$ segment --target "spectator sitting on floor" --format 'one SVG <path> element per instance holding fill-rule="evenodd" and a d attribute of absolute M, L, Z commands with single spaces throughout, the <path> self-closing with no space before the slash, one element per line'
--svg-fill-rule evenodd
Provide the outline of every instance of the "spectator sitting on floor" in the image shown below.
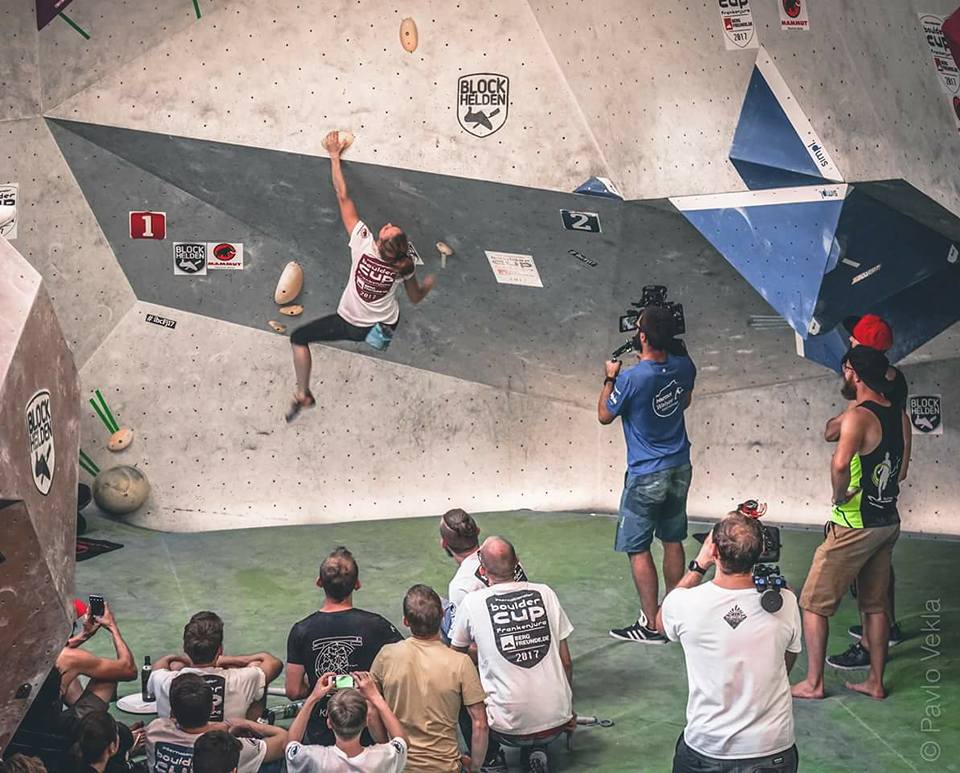
<path fill-rule="evenodd" d="M 76 742 L 72 750 L 76 765 L 76 770 L 80 773 L 125 773 L 131 769 L 128 760 L 130 754 L 142 743 L 143 729 L 137 729 L 133 734 L 124 726 L 120 724 L 106 711 L 96 711 L 86 715 L 79 724 Z"/>
<path fill-rule="evenodd" d="M 195 743 L 192 764 L 193 773 L 237 773 L 239 765 L 242 746 L 241 742 L 227 731 L 221 730 L 210 730 L 199 737 Z"/>
<path fill-rule="evenodd" d="M 448 636 L 454 620 L 456 609 L 468 593 L 489 586 L 480 570 L 479 557 L 479 528 L 474 518 L 462 509 L 456 508 L 446 512 L 441 518 L 439 530 L 441 548 L 458 563 L 458 569 L 448 586 L 448 597 L 442 629 L 444 636 Z M 516 580 L 523 581 L 528 580 L 522 568 L 518 563 Z"/>
<path fill-rule="evenodd" d="M 287 741 L 287 733 L 285 729 L 240 718 L 223 723 L 211 723 L 209 719 L 213 702 L 213 691 L 200 674 L 186 673 L 174 679 L 170 689 L 171 717 L 154 719 L 146 728 L 146 751 L 147 763 L 151 773 L 181 773 L 191 769 L 195 742 L 205 733 L 211 730 L 228 730 L 232 735 L 242 736 L 239 760 L 239 773 L 256 773 L 262 765 L 280 759 Z"/>
<path fill-rule="evenodd" d="M 321 609 L 293 625 L 288 637 L 285 682 L 286 696 L 292 700 L 304 698 L 311 694 L 322 674 L 329 672 L 342 675 L 357 671 L 368 671 L 381 647 L 401 640 L 402 636 L 390 622 L 378 614 L 353 608 L 353 591 L 361 589 L 358 564 L 347 548 L 339 546 L 322 562 L 316 584 L 323 589 L 325 598 Z M 336 739 L 326 723 L 326 699 L 318 701 L 306 732 L 307 742 L 311 744 L 332 745 Z M 370 734 L 364 731 L 362 742 L 367 745 L 373 742 Z"/>
<path fill-rule="evenodd" d="M 302 745 L 301 741 L 316 707 L 334 691 L 336 675 L 332 673 L 322 674 L 290 727 L 289 736 L 290 740 L 285 753 L 287 773 L 402 773 L 405 769 L 409 741 L 402 725 L 379 692 L 372 676 L 365 672 L 356 672 L 352 674 L 356 687 L 337 691 L 327 702 L 327 723 L 335 738 L 334 745 Z M 369 746 L 361 745 L 361 735 L 368 724 L 379 743 Z"/>
<path fill-rule="evenodd" d="M 501 745 L 518 746 L 528 752 L 528 770 L 540 773 L 548 771 L 547 744 L 562 733 L 571 730 L 575 724 L 572 700 L 572 661 L 566 640 L 574 630 L 553 589 L 544 584 L 514 581 L 518 560 L 512 544 L 500 537 L 489 537 L 480 548 L 480 563 L 490 587 L 469 593 L 458 610 L 451 636 L 452 648 L 465 653 L 476 642 L 481 683 L 487 694 L 487 712 L 489 727 L 489 746 L 483 767 L 485 771 L 506 771 Z"/>
<path fill-rule="evenodd" d="M 135 680 L 139 672 L 133 656 L 122 636 L 108 604 L 104 606 L 104 615 L 95 619 L 89 612 L 84 616 L 81 631 L 70 638 L 57 657 L 53 668 L 39 690 L 7 749 L 7 753 L 23 752 L 42 747 L 50 752 L 43 754 L 43 762 L 53 770 L 61 767 L 67 752 L 78 736 L 80 721 L 90 713 L 107 711 L 115 693 L 118 682 Z M 110 633 L 116 654 L 115 658 L 100 657 L 82 649 L 82 645 L 102 628 Z M 130 749 L 132 737 L 126 726 L 121 726 L 121 746 Z M 81 685 L 80 676 L 89 678 L 86 686 Z"/>
<path fill-rule="evenodd" d="M 792 590 L 781 589 L 782 607 L 773 613 L 764 610 L 751 573 L 764 547 L 760 522 L 736 511 L 717 523 L 676 588 L 667 595 L 658 614 L 658 628 L 672 641 L 680 641 L 685 656 L 689 687 L 685 729 L 677 741 L 672 773 L 708 771 L 791 773 L 797 770 L 798 758 L 794 733 L 793 710 L 788 674 L 801 650 L 802 638 L 799 604 Z M 714 581 L 700 584 L 708 567 L 717 566 Z"/>
<path fill-rule="evenodd" d="M 199 673 L 213 690 L 214 700 L 210 718 L 213 722 L 236 718 L 258 719 L 263 713 L 266 686 L 278 677 L 283 667 L 282 661 L 265 651 L 252 655 L 228 656 L 223 654 L 223 620 L 214 612 L 205 611 L 194 614 L 184 628 L 183 635 L 184 654 L 167 655 L 157 660 L 153 666 L 148 687 L 157 699 L 157 713 L 160 718 L 170 716 L 169 696 L 171 683 L 180 673 Z"/>
<path fill-rule="evenodd" d="M 47 773 L 47 768 L 41 759 L 37 757 L 29 756 L 20 753 L 16 753 L 4 757 L 0 762 L 0 773 Z"/>
<path fill-rule="evenodd" d="M 409 627 L 413 637 L 382 647 L 374 662 L 371 672 L 383 691 L 385 699 L 400 720 L 410 739 L 407 773 L 459 773 L 462 765 L 457 729 L 461 707 L 465 706 L 471 721 L 467 729 L 472 758 L 470 769 L 478 772 L 485 757 L 488 732 L 484 693 L 476 667 L 468 656 L 448 649 L 441 640 L 440 631 L 442 612 L 441 600 L 434 590 L 424 585 L 415 585 L 408 590 L 403 601 L 404 625 Z"/>

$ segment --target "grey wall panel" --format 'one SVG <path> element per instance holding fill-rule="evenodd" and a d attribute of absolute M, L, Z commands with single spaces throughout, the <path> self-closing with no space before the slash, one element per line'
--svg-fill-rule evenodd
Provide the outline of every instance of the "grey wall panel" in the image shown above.
<path fill-rule="evenodd" d="M 144 2 L 140 0 L 99 0 L 95 2 L 73 3 L 65 12 L 90 36 L 87 40 L 63 20 L 55 20 L 42 30 L 39 37 L 39 54 L 43 65 L 41 75 L 44 110 L 49 110 L 76 93 L 130 63 L 152 48 L 168 40 L 179 31 L 196 24 L 217 25 L 217 12 L 230 6 L 229 0 L 198 0 L 203 20 L 197 20 L 192 2 Z"/>
<path fill-rule="evenodd" d="M 609 172 L 526 3 L 499 0 L 465 3 L 407 2 L 400 6 L 375 0 L 338 0 L 307 9 L 300 0 L 230 2 L 229 9 L 165 36 L 164 42 L 48 113 L 70 119 L 317 154 L 329 128 L 351 129 L 359 136 L 351 153 L 361 161 L 568 191 L 591 175 Z M 507 123 L 495 134 L 481 139 L 466 133 L 458 124 L 456 106 L 458 77 L 475 72 L 495 72 L 509 76 L 511 93 Z M 399 23 L 404 16 L 414 17 L 421 33 L 417 52 L 408 55 L 399 43 Z"/>
<path fill-rule="evenodd" d="M 0 28 L 4 32 L 0 49 L 0 120 L 18 119 L 34 115 L 40 111 L 40 72 L 38 54 L 38 33 L 36 27 L 35 0 L 9 0 L 0 7 Z M 0 179 L 0 183 L 10 181 Z"/>
<path fill-rule="evenodd" d="M 405 226 L 431 270 L 441 275 L 437 291 L 419 308 L 404 307 L 402 331 L 386 356 L 392 360 L 520 392 L 587 404 L 594 398 L 602 361 L 623 339 L 616 321 L 645 284 L 667 284 L 688 310 L 690 350 L 702 365 L 700 390 L 708 392 L 808 377 L 821 370 L 797 358 L 789 329 L 753 330 L 747 325 L 751 314 L 770 314 L 770 308 L 667 202 L 621 204 L 613 201 L 353 163 L 346 164 L 348 184 L 362 214 L 375 229 L 388 220 Z M 54 120 L 51 125 L 139 298 L 260 328 L 276 313 L 271 294 L 283 265 L 292 257 L 302 261 L 306 272 L 305 319 L 334 311 L 349 267 L 327 159 Z M 171 240 L 245 240 L 250 263 L 245 271 L 194 278 L 172 275 Z M 534 255 L 544 285 L 543 289 L 497 284 L 483 250 L 496 250 Z M 143 207 L 169 211 L 171 230 L 167 242 L 130 241 L 124 201 L 139 200 Z M 579 208 L 600 213 L 603 233 L 594 235 L 562 230 L 560 208 Z M 443 270 L 433 245 L 440 238 L 458 250 Z M 592 268 L 569 254 L 574 248 L 598 263 Z"/>
<path fill-rule="evenodd" d="M 15 152 L 8 152 L 3 182 L 20 182 L 18 238 L 12 244 L 42 275 L 75 359 L 82 364 L 134 300 L 132 291 L 81 191 L 42 119 L 37 118 L 3 123 L 0 134 Z"/>
<path fill-rule="evenodd" d="M 737 502 L 754 497 L 770 503 L 769 520 L 816 525 L 830 519 L 830 461 L 834 446 L 821 439 L 826 420 L 843 409 L 839 377 L 829 376 L 771 388 L 738 391 L 714 395 L 695 403 L 687 414 L 694 451 L 694 479 L 690 503 L 691 512 L 719 516 Z M 958 454 L 960 407 L 950 389 L 960 378 L 960 358 L 903 367 L 912 394 L 943 394 L 945 434 L 914 437 L 913 460 L 900 502 L 904 531 L 958 535 L 954 492 L 960 484 L 960 467 L 954 462 Z"/>
<path fill-rule="evenodd" d="M 117 455 L 105 450 L 108 434 L 91 410 L 84 411 L 83 448 L 104 469 L 114 464 L 137 464 L 151 480 L 152 495 L 142 510 L 128 517 L 132 523 L 162 530 L 187 531 L 422 515 L 458 506 L 480 511 L 528 507 L 540 509 L 592 509 L 609 504 L 609 496 L 597 497 L 598 481 L 615 463 L 619 448 L 597 453 L 600 429 L 592 410 L 530 397 L 323 346 L 314 346 L 316 407 L 288 426 L 282 416 L 292 391 L 290 350 L 286 338 L 173 309 L 138 302 L 81 371 L 85 391 L 100 387 L 119 423 L 135 429 L 134 444 Z M 172 330 L 145 322 L 146 312 L 158 313 L 177 322 Z"/>

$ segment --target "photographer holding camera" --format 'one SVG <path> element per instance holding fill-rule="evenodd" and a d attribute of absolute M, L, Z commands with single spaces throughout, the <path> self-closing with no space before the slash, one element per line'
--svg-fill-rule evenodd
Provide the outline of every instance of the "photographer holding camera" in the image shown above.
<path fill-rule="evenodd" d="M 636 622 L 624 628 L 609 630 L 612 637 L 632 642 L 664 644 L 668 640 L 654 627 L 658 606 L 658 575 L 650 551 L 654 535 L 662 541 L 664 583 L 669 594 L 683 575 L 684 559 L 683 541 L 687 536 L 686 500 L 691 478 L 690 447 L 684 423 L 684 412 L 690 405 L 697 370 L 681 342 L 674 337 L 679 332 L 673 305 L 647 305 L 636 319 L 637 332 L 633 342 L 639 361 L 637 365 L 621 373 L 621 363 L 615 359 L 605 364 L 605 379 L 598 403 L 598 420 L 606 426 L 620 415 L 627 447 L 628 468 L 620 504 L 615 550 L 628 554 L 633 577 L 641 602 L 641 612 Z"/>
<path fill-rule="evenodd" d="M 688 677 L 687 725 L 677 742 L 672 773 L 703 771 L 794 773 L 799 765 L 795 741 L 792 702 L 788 675 L 802 646 L 801 619 L 797 598 L 787 589 L 779 590 L 783 603 L 772 612 L 764 605 L 752 572 L 764 551 L 763 528 L 756 518 L 735 511 L 720 521 L 706 538 L 699 553 L 678 585 L 664 600 L 656 623 L 670 641 L 679 641 L 684 651 Z M 717 567 L 713 581 L 700 584 L 710 566 Z"/>

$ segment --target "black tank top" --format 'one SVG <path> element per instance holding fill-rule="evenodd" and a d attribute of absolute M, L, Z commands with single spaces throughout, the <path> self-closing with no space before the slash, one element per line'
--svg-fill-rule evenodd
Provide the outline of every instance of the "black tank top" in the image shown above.
<path fill-rule="evenodd" d="M 881 441 L 871 453 L 861 455 L 861 492 L 860 511 L 864 528 L 889 525 L 899 522 L 897 503 L 899 492 L 899 474 L 903 459 L 904 443 L 902 420 L 902 408 L 895 405 L 883 406 L 871 401 L 865 401 L 859 406 L 872 412 L 881 424 Z"/>

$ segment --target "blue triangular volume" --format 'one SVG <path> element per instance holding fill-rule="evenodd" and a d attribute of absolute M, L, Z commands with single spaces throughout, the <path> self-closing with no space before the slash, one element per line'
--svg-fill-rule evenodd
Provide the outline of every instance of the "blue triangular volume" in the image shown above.
<path fill-rule="evenodd" d="M 821 183 L 824 179 L 820 169 L 811 157 L 809 151 L 758 67 L 755 65 L 741 111 L 730 154 L 731 160 L 750 189 L 764 189 Z M 763 167 L 762 173 L 757 167 Z"/>
<path fill-rule="evenodd" d="M 955 301 L 960 294 L 960 265 L 950 265 L 919 283 L 911 286 L 881 302 L 862 307 L 851 306 L 847 310 L 848 315 L 871 313 L 877 314 L 889 323 L 894 332 L 894 345 L 887 354 L 892 362 L 896 362 L 924 344 L 960 320 L 960 305 Z M 842 358 L 849 347 L 849 335 L 841 324 L 826 333 L 808 337 L 803 345 L 803 357 L 839 372 Z"/>
<path fill-rule="evenodd" d="M 674 200 L 681 212 L 800 335 L 805 337 L 816 305 L 823 275 L 830 260 L 833 238 L 843 206 L 843 197 L 814 200 L 808 195 L 798 195 L 799 201 L 790 201 L 789 196 L 778 195 L 777 203 L 745 201 L 745 197 L 767 194 L 727 194 L 707 197 L 710 208 L 684 203 L 682 199 Z M 802 193 L 809 189 L 793 189 Z"/>
<path fill-rule="evenodd" d="M 597 196 L 619 200 L 623 200 L 623 197 L 612 182 L 609 179 L 593 176 L 576 188 L 574 193 Z"/>

